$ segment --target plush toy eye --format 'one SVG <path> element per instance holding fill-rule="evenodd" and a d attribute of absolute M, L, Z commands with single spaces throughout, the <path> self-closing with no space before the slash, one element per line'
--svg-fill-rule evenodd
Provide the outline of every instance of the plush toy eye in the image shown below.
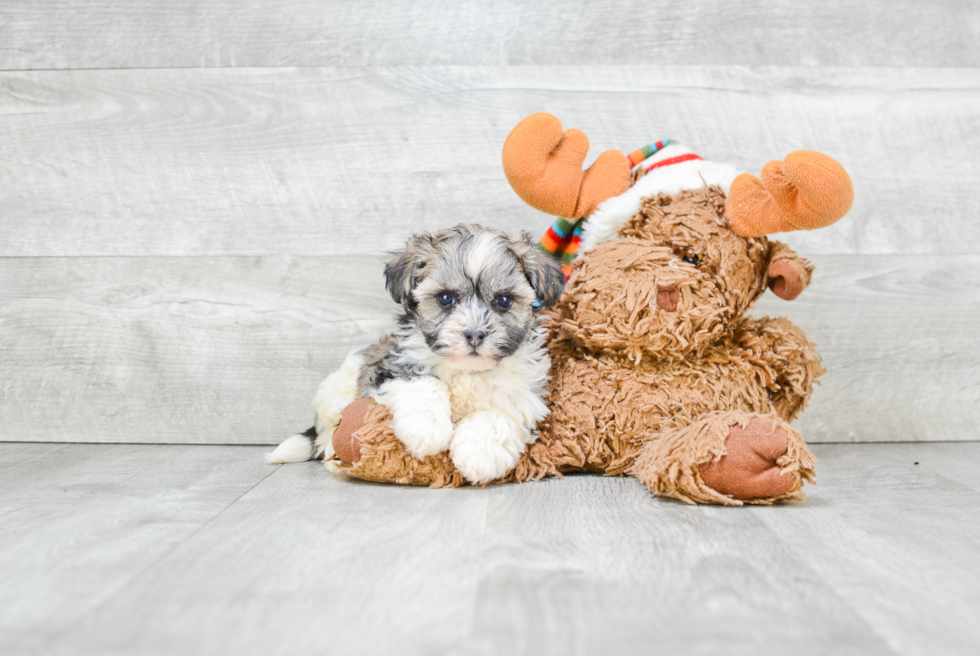
<path fill-rule="evenodd" d="M 455 302 L 455 298 L 453 294 L 448 292 L 443 292 L 436 297 L 438 302 L 440 306 L 445 307 L 443 308 L 452 306 Z"/>
<path fill-rule="evenodd" d="M 507 310 L 511 307 L 513 303 L 513 299 L 508 295 L 500 295 L 496 297 L 495 302 L 498 308 L 502 310 Z"/>
<path fill-rule="evenodd" d="M 684 256 L 682 259 L 683 261 L 692 265 L 696 267 L 699 262 L 699 258 L 696 254 L 692 256 Z"/>

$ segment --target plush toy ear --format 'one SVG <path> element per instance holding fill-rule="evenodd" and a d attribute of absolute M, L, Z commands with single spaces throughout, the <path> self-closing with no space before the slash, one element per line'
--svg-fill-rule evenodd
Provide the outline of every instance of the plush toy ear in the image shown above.
<path fill-rule="evenodd" d="M 813 266 L 806 260 L 797 255 L 789 246 L 777 241 L 771 241 L 769 261 L 767 272 L 767 285 L 776 295 L 785 300 L 792 300 L 798 297 L 810 282 L 813 270 Z"/>
<path fill-rule="evenodd" d="M 392 253 L 393 257 L 387 264 L 385 268 L 386 287 L 395 302 L 401 304 L 410 298 L 411 292 L 419 281 L 418 273 L 425 263 L 425 255 L 427 251 L 427 247 L 431 245 L 431 235 L 425 234 L 418 234 L 410 238 L 404 250 Z"/>
<path fill-rule="evenodd" d="M 551 306 L 558 301 L 564 289 L 565 279 L 560 263 L 557 258 L 550 254 L 536 248 L 534 241 L 529 232 L 523 231 L 513 239 L 511 249 L 517 259 L 536 295 L 537 299 L 536 308 Z"/>

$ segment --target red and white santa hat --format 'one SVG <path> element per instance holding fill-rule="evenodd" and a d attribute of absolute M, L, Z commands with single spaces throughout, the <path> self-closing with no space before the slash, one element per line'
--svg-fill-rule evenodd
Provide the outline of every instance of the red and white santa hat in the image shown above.
<path fill-rule="evenodd" d="M 643 174 L 626 192 L 601 202 L 584 223 L 580 253 L 616 237 L 618 230 L 639 210 L 641 199 L 658 193 L 673 194 L 686 190 L 699 189 L 709 185 L 718 185 L 726 195 L 735 177 L 741 173 L 733 164 L 707 161 L 673 140 L 668 139 L 652 143 L 632 153 L 628 157 L 635 178 L 641 170 Z"/>

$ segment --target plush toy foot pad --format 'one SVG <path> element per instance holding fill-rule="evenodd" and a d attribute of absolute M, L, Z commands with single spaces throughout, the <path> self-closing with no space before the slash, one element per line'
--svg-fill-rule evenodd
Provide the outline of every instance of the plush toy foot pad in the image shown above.
<path fill-rule="evenodd" d="M 710 503 L 735 506 L 745 504 L 768 504 L 805 498 L 801 490 L 804 481 L 815 482 L 814 469 L 816 462 L 798 431 L 776 416 L 740 411 L 716 411 L 704 415 L 694 423 L 664 432 L 643 446 L 631 471 L 657 495 L 674 498 L 689 503 Z"/>
<path fill-rule="evenodd" d="M 754 417 L 745 427 L 734 425 L 725 441 L 725 456 L 699 466 L 700 476 L 705 483 L 718 492 L 743 501 L 755 499 L 780 497 L 792 491 L 798 484 L 798 477 L 778 465 L 779 459 L 787 453 L 789 442 L 787 432 L 767 417 Z"/>
<path fill-rule="evenodd" d="M 355 437 L 355 433 L 365 424 L 367 414 L 374 402 L 370 399 L 357 399 L 346 406 L 342 412 L 341 421 L 335 429 L 332 438 L 332 444 L 337 457 L 346 464 L 350 465 L 359 461 L 361 456 L 360 441 Z"/>

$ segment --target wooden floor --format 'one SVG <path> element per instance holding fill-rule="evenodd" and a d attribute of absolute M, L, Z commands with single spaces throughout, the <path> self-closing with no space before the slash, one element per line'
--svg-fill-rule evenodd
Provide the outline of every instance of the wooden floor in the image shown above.
<path fill-rule="evenodd" d="M 980 442 L 965 443 L 816 445 L 820 480 L 803 504 L 768 508 L 693 507 L 654 499 L 633 479 L 582 476 L 482 489 L 432 490 L 368 484 L 329 474 L 316 463 L 271 467 L 262 463 L 260 446 L 0 444 L 0 654 L 559 654 L 976 654 L 980 643 Z"/>

